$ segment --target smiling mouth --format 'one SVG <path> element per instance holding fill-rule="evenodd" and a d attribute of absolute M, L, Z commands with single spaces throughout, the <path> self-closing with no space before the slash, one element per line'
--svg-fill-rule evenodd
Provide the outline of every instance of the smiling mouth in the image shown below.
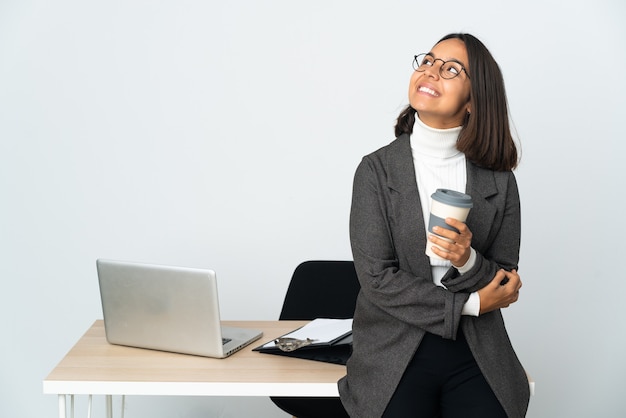
<path fill-rule="evenodd" d="M 432 96 L 438 97 L 439 95 L 437 92 L 432 89 L 431 89 L 427 87 L 421 86 L 418 88 L 418 92 L 422 92 L 428 94 Z"/>

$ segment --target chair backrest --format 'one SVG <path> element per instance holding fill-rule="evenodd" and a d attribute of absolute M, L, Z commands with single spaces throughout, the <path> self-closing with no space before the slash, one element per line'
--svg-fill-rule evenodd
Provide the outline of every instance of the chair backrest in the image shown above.
<path fill-rule="evenodd" d="M 295 269 L 285 297 L 279 320 L 308 320 L 316 318 L 352 318 L 355 310 L 357 296 L 360 288 L 353 261 L 305 261 Z"/>

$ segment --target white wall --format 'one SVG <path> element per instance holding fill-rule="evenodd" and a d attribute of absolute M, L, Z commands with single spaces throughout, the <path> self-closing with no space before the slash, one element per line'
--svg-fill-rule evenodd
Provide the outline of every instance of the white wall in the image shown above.
<path fill-rule="evenodd" d="M 624 176 L 622 172 L 626 115 L 625 4 L 619 0 L 524 1 L 505 8 L 500 1 L 449 1 L 445 7 L 437 2 L 400 1 L 370 2 L 354 1 L 153 1 L 1 0 L 0 5 L 0 269 L 1 280 L 0 417 L 56 416 L 56 396 L 42 394 L 42 380 L 93 321 L 101 316 L 94 259 L 104 257 L 217 269 L 224 319 L 276 319 L 293 268 L 304 259 L 350 259 L 347 225 L 353 171 L 362 156 L 391 141 L 394 119 L 405 104 L 413 54 L 427 50 L 447 32 L 468 31 L 485 41 L 504 71 L 513 119 L 522 142 L 523 160 L 517 174 L 523 203 L 523 246 L 520 271 L 524 284 L 520 301 L 505 312 L 509 330 L 521 360 L 537 381 L 537 394 L 532 399 L 528 417 L 626 417 L 623 395 L 626 343 L 624 328 Z M 131 398 L 127 402 L 127 417 L 285 417 L 267 399 Z"/>

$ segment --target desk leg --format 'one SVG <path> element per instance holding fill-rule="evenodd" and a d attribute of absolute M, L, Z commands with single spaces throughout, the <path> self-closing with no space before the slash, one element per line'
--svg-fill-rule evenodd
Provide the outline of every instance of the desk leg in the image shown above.
<path fill-rule="evenodd" d="M 66 395 L 62 394 L 58 394 L 58 404 L 59 418 L 66 418 Z"/>
<path fill-rule="evenodd" d="M 106 417 L 108 418 L 112 418 L 112 395 L 106 395 Z"/>

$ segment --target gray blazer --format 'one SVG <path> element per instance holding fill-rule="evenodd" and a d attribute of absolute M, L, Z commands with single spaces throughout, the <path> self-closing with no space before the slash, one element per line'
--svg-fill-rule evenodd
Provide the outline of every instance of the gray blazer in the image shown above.
<path fill-rule="evenodd" d="M 481 370 L 510 418 L 524 417 L 528 406 L 529 388 L 527 377 L 512 347 L 499 310 L 476 317 L 462 316 L 461 311 L 471 292 L 478 290 L 489 283 L 499 268 L 512 269 L 517 267 L 520 241 L 520 207 L 516 181 L 512 172 L 495 172 L 467 163 L 467 193 L 472 196 L 474 205 L 466 222 L 473 234 L 472 246 L 477 251 L 477 261 L 470 271 L 461 276 L 455 268 L 450 268 L 442 280 L 447 289 L 433 284 L 429 259 L 424 253 L 427 241 L 408 134 L 403 135 L 385 147 L 363 158 L 355 174 L 350 221 L 350 232 L 353 255 L 361 287 L 353 322 L 353 353 L 347 365 L 347 375 L 338 382 L 341 399 L 350 416 L 360 418 L 377 418 L 382 415 L 402 376 L 426 331 L 450 339 L 455 339 L 460 326 Z"/>

